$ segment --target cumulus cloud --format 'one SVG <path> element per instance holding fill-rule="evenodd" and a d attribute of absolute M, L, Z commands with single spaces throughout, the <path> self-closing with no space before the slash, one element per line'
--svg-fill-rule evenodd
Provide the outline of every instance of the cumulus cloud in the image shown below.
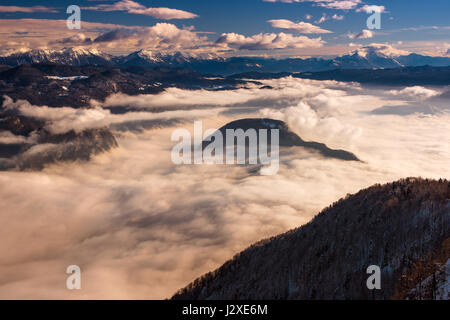
<path fill-rule="evenodd" d="M 410 53 L 409 51 L 395 48 L 395 47 L 389 44 L 385 44 L 373 43 L 372 44 L 358 48 L 357 51 L 360 55 L 365 56 L 369 54 L 376 54 L 381 56 L 392 57 L 397 57 L 403 55 L 409 55 Z"/>
<path fill-rule="evenodd" d="M 410 87 L 407 87 L 401 90 L 391 90 L 389 91 L 391 94 L 405 97 L 416 98 L 425 99 L 433 97 L 438 95 L 442 93 L 441 92 L 436 90 L 430 89 L 420 86 L 414 86 Z"/>
<path fill-rule="evenodd" d="M 153 17 L 157 19 L 169 20 L 174 19 L 190 19 L 198 17 L 198 15 L 185 11 L 181 10 L 168 8 L 164 7 L 158 8 L 148 8 L 134 1 L 130 0 L 122 0 L 112 4 L 100 4 L 95 6 L 83 7 L 84 10 L 109 11 L 125 11 L 132 14 L 136 14 L 149 16 Z"/>
<path fill-rule="evenodd" d="M 170 23 L 157 23 L 152 26 L 129 26 L 113 24 L 82 22 L 82 33 L 78 30 L 69 30 L 66 25 L 66 20 L 28 19 L 10 19 L 0 20 L 0 39 L 3 45 L 1 51 L 6 53 L 17 51 L 21 48 L 59 49 L 69 46 L 80 46 L 95 49 L 114 54 L 124 54 L 144 48 L 159 50 L 177 50 L 210 52 L 215 50 L 214 42 L 208 41 L 207 37 L 198 33 L 191 27 L 179 28 L 175 25 Z M 21 36 L 17 37 L 18 32 Z"/>
<path fill-rule="evenodd" d="M 372 31 L 365 29 L 360 32 L 361 33 L 354 34 L 350 34 L 347 36 L 351 39 L 365 39 L 372 38 L 374 34 Z"/>
<path fill-rule="evenodd" d="M 349 162 L 323 158 L 297 147 L 282 151 L 279 174 L 272 176 L 250 176 L 244 167 L 219 165 L 175 166 L 169 158 L 174 143 L 170 138 L 175 127 L 116 133 L 120 148 L 97 156 L 88 162 L 63 163 L 51 165 L 41 172 L 0 172 L 0 227 L 0 298 L 119 299 L 161 299 L 169 297 L 177 290 L 204 273 L 212 270 L 255 241 L 278 234 L 308 222 L 321 209 L 347 194 L 376 183 L 382 183 L 409 176 L 436 178 L 449 178 L 450 114 L 427 115 L 388 115 L 376 116 L 366 112 L 397 100 L 384 89 L 353 88 L 355 84 L 287 78 L 262 81 L 274 89 L 243 88 L 224 92 L 235 104 L 226 106 L 215 93 L 202 90 L 170 91 L 168 95 L 140 97 L 143 117 L 156 105 L 173 104 L 174 109 L 183 107 L 178 102 L 190 108 L 165 115 L 169 118 L 179 117 L 187 119 L 180 125 L 192 132 L 193 120 L 202 120 L 205 128 L 216 128 L 238 118 L 268 115 L 285 119 L 304 139 L 318 141 L 355 152 L 365 163 Z M 75 110 L 58 109 L 54 112 L 45 108 L 38 114 L 51 122 L 77 123 Z M 82 271 L 82 290 L 75 292 L 65 289 L 67 265 L 78 264 Z M 243 114 L 226 114 L 220 111 L 238 108 L 238 102 L 247 107 Z M 80 111 L 79 118 L 94 119 Z M 117 115 L 122 122 L 130 115 Z M 100 112 L 101 104 L 93 112 Z M 45 144 L 42 149 L 53 147 Z"/>
<path fill-rule="evenodd" d="M 272 20 L 267 21 L 275 28 L 284 29 L 294 33 L 317 34 L 333 33 L 331 31 L 323 29 L 319 27 L 309 23 L 305 22 L 298 22 L 296 23 L 289 20 L 283 19 L 276 19 Z"/>
<path fill-rule="evenodd" d="M 356 12 L 364 12 L 369 14 L 374 12 L 378 12 L 382 13 L 387 11 L 386 10 L 385 6 L 369 5 L 364 5 L 356 10 Z"/>
<path fill-rule="evenodd" d="M 167 23 L 158 23 L 153 26 L 139 28 L 131 30 L 123 29 L 118 29 L 112 30 L 98 36 L 94 41 L 94 43 L 106 43 L 107 46 L 119 46 L 139 48 L 145 47 L 149 49 L 168 50 L 195 49 L 209 44 L 206 36 L 200 36 L 195 32 L 188 28 L 184 29 L 180 29 L 173 24 Z"/>
<path fill-rule="evenodd" d="M 69 30 L 67 27 L 67 20 L 35 19 L 0 19 L 0 40 L 2 43 L 2 51 L 16 51 L 22 48 L 61 48 L 71 43 L 75 44 L 81 42 L 82 45 L 87 45 L 86 38 L 94 39 L 107 30 L 123 29 L 124 30 L 134 30 L 137 28 L 122 25 L 112 24 L 97 23 L 82 21 L 82 37 L 79 30 Z M 122 46 L 124 50 L 134 49 Z M 17 37 L 17 33 L 21 34 L 20 38 Z"/>
<path fill-rule="evenodd" d="M 325 42 L 320 38 L 309 38 L 305 36 L 294 36 L 294 35 L 281 32 L 277 34 L 275 33 L 258 34 L 248 37 L 240 34 L 232 33 L 224 33 L 216 42 L 217 45 L 226 46 L 236 46 L 241 50 L 260 50 L 283 49 L 295 49 L 309 47 L 315 48 L 323 46 Z"/>
<path fill-rule="evenodd" d="M 319 139 L 326 140 L 329 144 L 332 139 L 337 137 L 338 141 L 334 141 L 342 144 L 344 140 L 349 145 L 351 145 L 353 140 L 357 138 L 361 135 L 362 131 L 361 127 L 343 124 L 338 118 L 331 116 L 325 116 L 321 117 L 318 112 L 312 109 L 308 103 L 302 101 L 295 106 L 291 106 L 283 109 L 265 109 L 261 110 L 261 116 L 281 120 L 287 123 L 291 129 L 303 137 L 310 140 Z"/>

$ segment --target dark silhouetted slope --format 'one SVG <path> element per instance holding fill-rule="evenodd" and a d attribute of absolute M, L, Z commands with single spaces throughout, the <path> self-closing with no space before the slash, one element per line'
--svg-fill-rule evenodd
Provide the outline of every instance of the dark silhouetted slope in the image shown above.
<path fill-rule="evenodd" d="M 400 279 L 420 260 L 442 250 L 444 243 L 450 238 L 450 182 L 445 180 L 437 181 L 411 178 L 384 185 L 376 185 L 339 201 L 321 212 L 309 223 L 299 228 L 273 238 L 259 242 L 237 255 L 218 269 L 201 277 L 174 295 L 173 299 L 391 299 L 401 283 Z M 381 269 L 381 290 L 369 291 L 366 284 L 367 277 L 366 270 L 369 265 L 378 265 Z M 448 256 L 439 261 L 448 261 Z M 425 273 L 420 279 L 426 279 Z"/>

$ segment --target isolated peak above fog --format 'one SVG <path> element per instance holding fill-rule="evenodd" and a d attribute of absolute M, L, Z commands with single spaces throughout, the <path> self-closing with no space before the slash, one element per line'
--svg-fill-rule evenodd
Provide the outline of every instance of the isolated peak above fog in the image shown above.
<path fill-rule="evenodd" d="M 236 130 L 241 129 L 245 132 L 250 129 L 253 129 L 257 131 L 262 129 L 267 131 L 267 143 L 270 144 L 271 140 L 271 130 L 275 129 L 279 130 L 279 147 L 301 147 L 307 150 L 319 152 L 323 157 L 351 161 L 360 161 L 355 155 L 350 152 L 343 150 L 335 150 L 331 149 L 322 143 L 305 141 L 295 133 L 289 129 L 288 125 L 285 122 L 268 118 L 247 118 L 236 120 L 226 124 L 219 129 L 223 137 L 226 137 L 226 130 Z M 203 141 L 203 149 L 212 142 Z M 246 142 L 247 147 L 248 142 Z"/>

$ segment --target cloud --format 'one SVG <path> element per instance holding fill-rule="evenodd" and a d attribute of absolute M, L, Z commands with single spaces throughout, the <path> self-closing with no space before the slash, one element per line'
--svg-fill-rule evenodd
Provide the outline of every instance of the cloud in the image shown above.
<path fill-rule="evenodd" d="M 96 107 L 88 109 L 77 109 L 69 107 L 62 107 L 58 108 L 43 106 L 33 106 L 28 101 L 20 100 L 14 101 L 7 96 L 4 96 L 3 109 L 13 111 L 23 116 L 40 120 L 45 122 L 44 128 L 54 134 L 62 134 L 70 131 L 81 132 L 88 129 L 105 127 L 116 124 L 144 121 L 146 120 L 165 121 L 183 119 L 189 119 L 196 116 L 205 116 L 219 113 L 222 109 L 210 110 L 195 110 L 195 113 L 191 110 L 178 110 L 159 112 L 129 112 L 122 115 L 112 114 L 109 109 L 104 109 L 97 104 Z M 7 141 L 12 141 L 13 137 L 7 135 L 2 137 Z M 107 104 L 102 105 L 107 107 Z"/>
<path fill-rule="evenodd" d="M 214 43 L 209 41 L 207 37 L 194 31 L 192 27 L 180 28 L 170 23 L 157 23 L 150 27 L 138 26 L 131 26 L 86 22 L 82 21 L 82 33 L 78 30 L 69 30 L 66 26 L 66 20 L 25 19 L 0 20 L 0 40 L 3 44 L 2 52 L 15 52 L 22 48 L 45 49 L 59 49 L 69 46 L 80 46 L 114 54 L 124 54 L 144 48 L 158 50 L 178 50 L 210 52 L 214 50 Z M 19 39 L 10 31 L 25 33 Z"/>
<path fill-rule="evenodd" d="M 334 14 L 331 18 L 334 20 L 340 20 L 338 21 L 344 20 L 345 17 L 342 15 Z"/>
<path fill-rule="evenodd" d="M 18 135 L 14 135 L 14 134 L 8 131 L 0 131 L 0 144 L 17 144 L 28 143 L 32 143 L 36 142 L 35 139 L 36 141 L 34 134 L 29 137 L 22 136 Z"/>
<path fill-rule="evenodd" d="M 50 44 L 73 45 L 73 46 L 88 45 L 92 43 L 92 42 L 91 38 L 82 33 L 77 33 L 77 34 L 64 38 L 55 40 L 50 42 Z"/>
<path fill-rule="evenodd" d="M 95 6 L 83 7 L 84 10 L 107 11 L 125 11 L 132 14 L 136 14 L 149 16 L 153 17 L 157 19 L 167 20 L 176 19 L 188 19 L 197 18 L 198 15 L 185 11 L 181 10 L 168 8 L 164 7 L 158 8 L 148 8 L 134 1 L 128 0 L 122 0 L 112 4 L 100 4 Z"/>
<path fill-rule="evenodd" d="M 372 38 L 374 34 L 372 31 L 365 29 L 360 32 L 361 33 L 353 34 L 348 34 L 348 38 L 353 39 L 365 39 Z"/>
<path fill-rule="evenodd" d="M 262 81 L 275 89 L 270 90 L 253 88 L 224 91 L 221 98 L 216 92 L 197 90 L 170 91 L 163 96 L 140 97 L 143 110 L 149 111 L 155 105 L 179 101 L 191 107 L 175 117 L 186 117 L 186 122 L 175 127 L 116 133 L 120 147 L 110 152 L 93 157 L 91 161 L 54 164 L 39 172 L 0 172 L 0 224 L 3 228 L 0 237 L 0 299 L 164 299 L 199 276 L 216 268 L 237 253 L 255 242 L 307 223 L 322 209 L 340 198 L 376 183 L 382 183 L 409 176 L 421 176 L 431 178 L 449 178 L 450 115 L 446 114 L 426 115 L 374 115 L 367 112 L 383 105 L 398 102 L 383 88 L 354 88 L 354 84 L 287 78 Z M 170 160 L 171 150 L 175 143 L 169 139 L 174 129 L 182 126 L 192 131 L 192 120 L 203 120 L 204 128 L 216 128 L 238 118 L 260 116 L 264 109 L 287 120 L 296 132 L 301 132 L 304 139 L 319 141 L 355 152 L 365 163 L 356 163 L 322 158 L 316 154 L 293 148 L 283 152 L 278 174 L 273 176 L 252 176 L 241 166 L 176 166 Z M 66 289 L 66 267 L 73 264 L 80 265 L 82 273 L 82 290 L 75 292 Z M 229 95 L 235 103 L 242 102 L 248 109 L 246 114 L 226 115 L 217 112 L 224 109 L 222 99 Z M 78 123 L 72 111 L 55 109 L 40 114 L 55 122 Z M 194 104 L 195 100 L 211 106 L 207 113 Z M 117 115 L 122 122 L 132 115 Z M 80 118 L 92 119 L 83 112 L 79 113 Z M 53 146 L 40 146 L 44 150 Z M 214 99 L 222 104 L 215 106 Z M 353 136 L 352 129 L 358 130 Z"/>
<path fill-rule="evenodd" d="M 52 48 L 59 49 L 71 43 L 79 43 L 82 45 L 89 45 L 89 43 L 84 42 L 87 38 L 94 39 L 107 30 L 123 29 L 126 30 L 133 30 L 141 28 L 114 24 L 97 23 L 82 21 L 82 32 L 83 36 L 80 35 L 80 30 L 68 30 L 66 20 L 34 19 L 0 19 L 0 40 L 2 43 L 2 51 L 17 51 L 23 48 L 31 48 L 35 49 L 42 48 Z M 22 37 L 18 38 L 16 33 L 22 33 Z M 130 49 L 122 45 L 122 47 L 125 51 Z M 84 40 L 81 38 L 84 36 Z"/>
<path fill-rule="evenodd" d="M 330 9 L 347 10 L 356 8 L 363 1 L 359 0 L 262 0 L 265 2 L 272 2 L 295 3 L 299 3 L 306 2 L 313 3 L 318 6 Z"/>
<path fill-rule="evenodd" d="M 358 48 L 357 51 L 360 55 L 364 56 L 372 54 L 374 54 L 387 57 L 395 57 L 403 55 L 409 55 L 410 53 L 409 51 L 405 50 L 398 49 L 389 44 L 385 44 L 373 43 L 372 44 Z"/>
<path fill-rule="evenodd" d="M 37 13 L 42 12 L 55 13 L 59 12 L 54 8 L 42 6 L 23 7 L 17 6 L 0 6 L 0 12 L 9 13 L 17 12 L 24 13 Z"/>
<path fill-rule="evenodd" d="M 325 42 L 320 38 L 309 38 L 305 36 L 295 36 L 281 32 L 277 34 L 275 33 L 258 34 L 248 37 L 240 34 L 232 33 L 224 33 L 216 42 L 217 45 L 226 46 L 230 45 L 233 46 L 237 46 L 241 50 L 261 50 L 284 49 L 312 48 L 322 47 Z"/>
<path fill-rule="evenodd" d="M 369 14 L 374 12 L 378 12 L 382 13 L 387 11 L 386 10 L 385 6 L 369 5 L 364 5 L 356 10 L 356 12 L 364 12 Z"/>
<path fill-rule="evenodd" d="M 314 22 L 320 24 L 328 20 L 328 16 L 324 13 L 325 14 L 322 14 L 321 18 L 320 18 L 316 21 Z"/>
<path fill-rule="evenodd" d="M 413 86 L 411 87 L 407 87 L 401 90 L 391 90 L 389 91 L 391 94 L 406 97 L 423 99 L 427 99 L 437 95 L 441 94 L 441 92 L 436 90 L 430 89 L 420 86 Z"/>
<path fill-rule="evenodd" d="M 290 32 L 296 33 L 313 34 L 319 34 L 332 33 L 331 31 L 323 29 L 319 27 L 306 22 L 301 22 L 295 23 L 289 20 L 283 19 L 275 19 L 273 20 L 269 20 L 268 22 L 275 28 L 285 29 L 289 31 Z"/>
<path fill-rule="evenodd" d="M 101 35 L 94 40 L 94 43 L 108 43 L 108 46 L 119 46 L 139 48 L 143 48 L 163 50 L 195 49 L 204 46 L 210 45 L 206 36 L 200 36 L 195 32 L 190 29 L 180 29 L 173 24 L 167 23 L 158 23 L 150 27 L 144 27 L 132 30 L 122 29 L 116 29 L 105 33 Z"/>

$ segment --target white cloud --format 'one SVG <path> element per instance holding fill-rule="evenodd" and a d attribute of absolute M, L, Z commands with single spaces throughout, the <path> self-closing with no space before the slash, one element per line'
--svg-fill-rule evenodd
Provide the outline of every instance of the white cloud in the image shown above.
<path fill-rule="evenodd" d="M 98 37 L 94 40 L 94 44 L 99 43 L 104 46 L 115 48 L 117 47 L 138 49 L 143 48 L 161 50 L 194 50 L 203 46 L 212 45 L 205 36 L 201 36 L 192 30 L 192 28 L 180 29 L 176 25 L 169 23 L 158 23 L 153 26 L 147 27 L 143 27 L 132 30 L 120 29 L 116 29 L 103 34 Z"/>
<path fill-rule="evenodd" d="M 112 4 L 100 4 L 95 6 L 83 7 L 84 10 L 109 11 L 125 11 L 129 13 L 136 14 L 145 15 L 153 17 L 157 19 L 169 20 L 174 19 L 190 19 L 198 17 L 198 15 L 185 11 L 181 10 L 168 8 L 164 7 L 160 8 L 148 8 L 134 1 L 130 0 L 122 0 Z"/>
<path fill-rule="evenodd" d="M 411 87 L 407 87 L 401 90 L 391 90 L 389 91 L 391 94 L 406 97 L 424 99 L 430 98 L 437 95 L 441 94 L 441 92 L 436 90 L 430 89 L 420 86 L 413 86 Z"/>
<path fill-rule="evenodd" d="M 222 109 L 210 110 L 177 110 L 153 113 L 150 109 L 149 112 L 131 112 L 121 115 L 113 114 L 107 109 L 103 109 L 98 103 L 94 103 L 95 107 L 88 109 L 79 109 L 68 107 L 62 107 L 58 108 L 43 106 L 33 106 L 27 101 L 21 100 L 13 101 L 10 97 L 4 96 L 3 109 L 18 111 L 20 115 L 45 121 L 44 128 L 55 134 L 61 134 L 72 130 L 76 132 L 80 132 L 87 129 L 105 127 L 114 124 L 137 121 L 152 120 L 189 119 L 198 116 L 207 116 L 213 114 L 217 114 Z M 12 141 L 18 141 L 19 137 L 7 135 L 4 136 L 0 135 L 0 141 L 4 140 L 13 143 Z M 120 100 L 120 95 L 115 97 Z"/>
<path fill-rule="evenodd" d="M 274 2 L 295 3 L 308 2 L 313 3 L 318 6 L 330 9 L 332 9 L 347 10 L 356 8 L 363 1 L 359 0 L 262 0 L 265 2 Z"/>
<path fill-rule="evenodd" d="M 398 49 L 389 44 L 385 44 L 373 43 L 372 44 L 358 48 L 357 51 L 360 55 L 365 56 L 368 54 L 376 54 L 382 56 L 391 57 L 395 57 L 403 55 L 409 55 L 410 53 L 409 51 L 405 50 Z"/>
<path fill-rule="evenodd" d="M 332 33 L 331 31 L 323 29 L 307 22 L 298 22 L 296 23 L 289 20 L 283 19 L 275 19 L 273 20 L 269 20 L 268 22 L 275 28 L 285 29 L 289 31 L 294 33 L 315 34 L 321 34 Z"/>
<path fill-rule="evenodd" d="M 328 20 L 328 16 L 324 13 L 325 14 L 322 14 L 321 18 L 320 18 L 316 21 L 314 22 L 320 24 Z"/>
<path fill-rule="evenodd" d="M 386 10 L 385 6 L 369 5 L 364 5 L 356 10 L 356 12 L 364 12 L 369 14 L 374 12 L 378 12 L 382 13 L 387 11 Z"/>
<path fill-rule="evenodd" d="M 230 45 L 232 46 L 236 46 L 241 50 L 260 50 L 283 49 L 314 48 L 321 47 L 325 42 L 320 38 L 309 38 L 305 36 L 295 36 L 281 32 L 277 34 L 275 33 L 258 34 L 248 37 L 240 34 L 232 33 L 224 33 L 216 42 L 217 45 L 226 46 Z"/>
<path fill-rule="evenodd" d="M 374 34 L 372 31 L 365 29 L 360 32 L 361 33 L 353 34 L 348 34 L 348 37 L 351 39 L 365 39 L 372 38 Z"/>

